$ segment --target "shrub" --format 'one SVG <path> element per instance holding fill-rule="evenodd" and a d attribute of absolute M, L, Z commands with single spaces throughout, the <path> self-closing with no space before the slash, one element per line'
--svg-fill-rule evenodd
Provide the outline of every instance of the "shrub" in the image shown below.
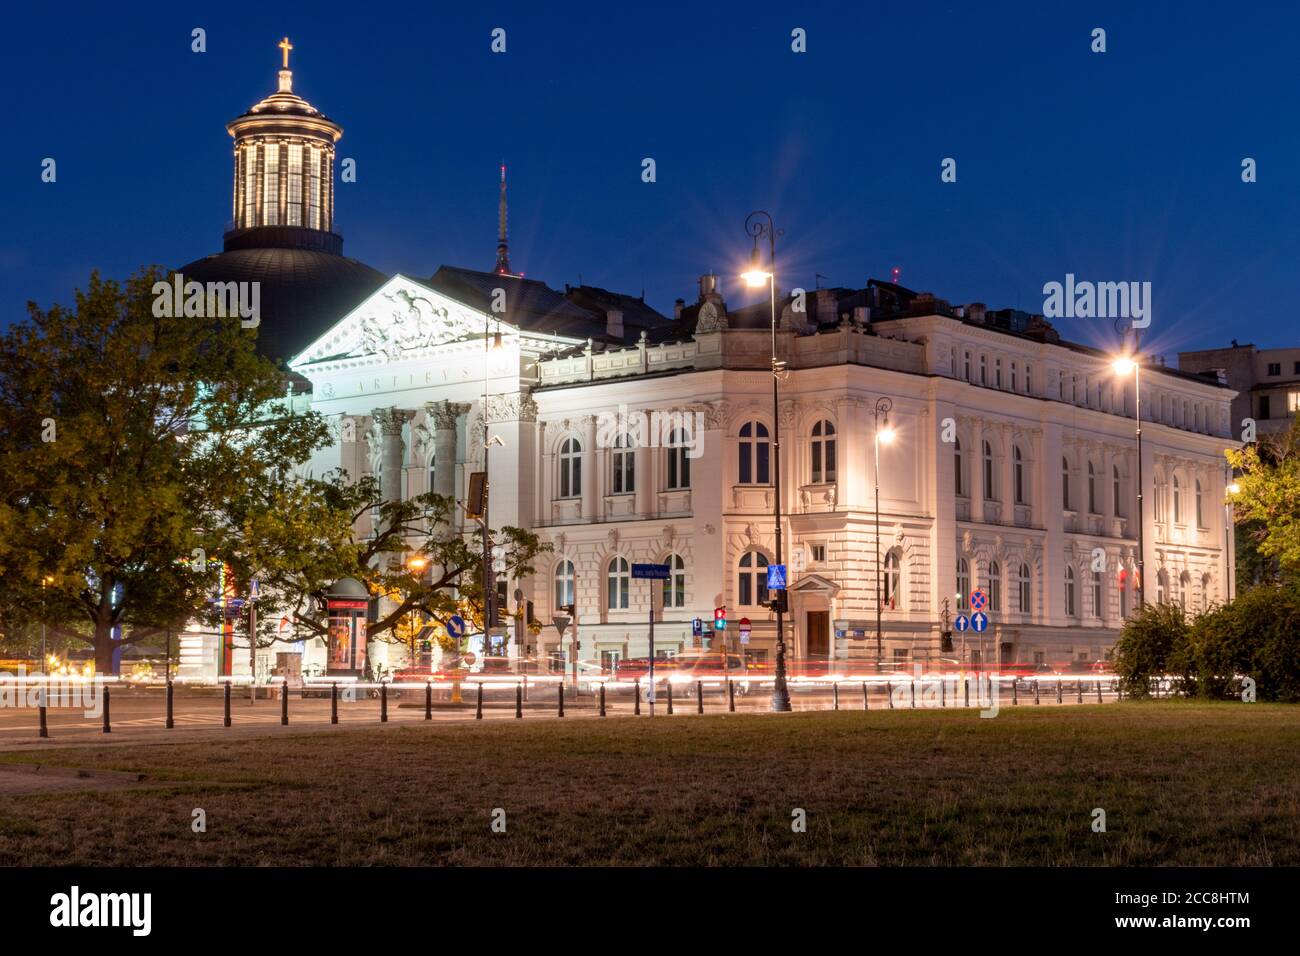
<path fill-rule="evenodd" d="M 1226 696 L 1240 692 L 1236 675 L 1254 679 L 1257 699 L 1293 702 L 1300 701 L 1300 583 L 1293 581 L 1283 585 L 1261 585 L 1243 592 L 1232 602 L 1202 615 L 1193 623 L 1189 642 L 1195 664 L 1198 692 L 1203 696 Z"/>
<path fill-rule="evenodd" d="M 1150 604 L 1143 607 L 1125 623 L 1115 648 L 1114 668 L 1127 694 L 1140 697 L 1149 694 L 1149 679 L 1173 672 L 1184 676 L 1188 683 L 1193 672 L 1188 646 L 1189 626 L 1180 606 L 1167 604 Z"/>

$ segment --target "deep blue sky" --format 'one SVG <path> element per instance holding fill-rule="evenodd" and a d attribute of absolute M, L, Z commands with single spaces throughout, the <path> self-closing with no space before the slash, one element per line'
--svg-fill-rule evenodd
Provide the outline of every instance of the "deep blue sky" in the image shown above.
<path fill-rule="evenodd" d="M 1071 272 L 1084 279 L 1153 281 L 1155 313 L 1148 344 L 1168 354 L 1238 339 L 1263 346 L 1296 345 L 1300 327 L 1290 316 L 1300 296 L 1296 49 L 1300 18 L 1294 3 L 777 3 L 423 4 L 258 2 L 191 5 L 24 3 L 6 11 L 0 70 L 6 148 L 0 151 L 0 323 L 21 315 L 27 299 L 66 301 L 94 267 L 119 277 L 150 261 L 175 266 L 219 249 L 231 195 L 230 141 L 223 124 L 274 89 L 281 35 L 292 38 L 295 90 L 345 127 L 338 155 L 358 160 L 359 182 L 338 186 L 337 216 L 347 253 L 382 269 L 427 277 L 442 263 L 490 269 L 494 259 L 497 162 L 510 165 L 512 265 L 555 286 L 581 281 L 636 293 L 669 314 L 675 297 L 693 299 L 697 274 L 710 269 L 733 276 L 749 251 L 742 220 L 754 207 L 771 210 L 784 232 L 779 250 L 782 286 L 862 283 L 899 265 L 903 284 L 958 301 L 1042 310 L 1042 284 Z M 1100 345 L 1114 336 L 1110 321 L 1059 322 L 1068 337 Z M 489 53 L 489 32 L 498 25 L 509 31 L 506 55 Z M 1239 165 L 1246 155 L 1259 160 L 1259 183 L 1243 185 Z M 40 161 L 58 159 L 58 184 L 40 183 Z M 190 29 L 207 29 L 208 53 L 190 53 Z M 1107 28 L 1108 53 L 1088 51 L 1094 26 Z M 958 159 L 958 183 L 940 183 L 940 161 Z M 789 51 L 794 26 L 808 30 L 808 53 Z M 658 183 L 640 182 L 641 159 L 657 159 Z"/>

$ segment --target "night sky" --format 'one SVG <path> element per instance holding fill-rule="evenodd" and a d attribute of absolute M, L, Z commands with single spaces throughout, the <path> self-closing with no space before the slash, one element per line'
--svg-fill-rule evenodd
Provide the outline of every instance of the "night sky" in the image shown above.
<path fill-rule="evenodd" d="M 778 268 L 781 286 L 859 285 L 900 266 L 902 284 L 951 300 L 1041 311 L 1043 283 L 1064 278 L 1152 281 L 1155 315 L 1145 343 L 1157 353 L 1226 345 L 1230 336 L 1262 346 L 1300 345 L 1292 304 L 1300 299 L 1295 96 L 1299 16 L 1294 3 L 781 3 L 421 4 L 260 2 L 177 5 L 24 3 L 7 10 L 0 59 L 5 148 L 0 153 L 0 323 L 22 315 L 27 300 L 66 301 L 94 267 L 118 277 L 152 261 L 173 267 L 219 249 L 231 198 L 231 141 L 223 125 L 274 89 L 282 35 L 293 42 L 294 90 L 345 127 L 338 155 L 357 159 L 358 183 L 338 185 L 336 210 L 347 253 L 384 271 L 427 277 L 442 263 L 489 270 L 495 258 L 497 164 L 510 165 L 511 260 L 514 268 L 557 287 L 580 281 L 636 294 L 670 315 L 675 297 L 694 299 L 698 274 L 716 270 L 733 305 L 743 300 L 734 277 L 749 254 L 743 219 L 754 208 L 768 209 L 781 227 Z M 1110 320 L 1059 320 L 1066 337 L 1098 345 L 1114 342 Z M 193 27 L 207 29 L 208 53 L 189 52 Z M 39 181 L 44 156 L 58 160 L 58 183 Z M 1258 183 L 1241 183 L 1242 158 L 1258 160 Z M 1107 29 L 1107 53 L 1089 52 L 1093 27 Z M 944 157 L 957 159 L 957 183 L 939 182 Z M 507 30 L 507 53 L 490 53 L 490 31 Z M 794 27 L 807 29 L 808 53 L 790 52 Z M 658 182 L 641 183 L 642 158 L 656 159 Z"/>

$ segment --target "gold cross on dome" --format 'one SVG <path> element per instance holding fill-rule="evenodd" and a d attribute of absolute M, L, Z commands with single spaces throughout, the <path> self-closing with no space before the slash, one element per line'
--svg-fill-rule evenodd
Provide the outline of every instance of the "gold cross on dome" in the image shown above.
<path fill-rule="evenodd" d="M 286 36 L 277 46 L 283 51 L 283 68 L 288 70 L 289 64 L 289 54 L 293 47 Z"/>

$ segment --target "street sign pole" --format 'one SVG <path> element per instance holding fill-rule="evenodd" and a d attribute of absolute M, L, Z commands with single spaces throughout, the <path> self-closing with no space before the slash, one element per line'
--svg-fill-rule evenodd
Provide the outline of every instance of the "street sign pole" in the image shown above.
<path fill-rule="evenodd" d="M 648 694 L 649 714 L 653 717 L 655 713 L 655 640 L 654 631 L 655 619 L 653 593 L 654 595 L 654 580 L 670 580 L 671 568 L 666 564 L 634 563 L 631 568 L 631 577 L 645 579 L 651 582 L 651 588 L 649 605 L 648 658 Z"/>
<path fill-rule="evenodd" d="M 650 604 L 649 617 L 649 635 L 648 676 L 649 680 L 648 693 L 649 714 L 652 718 L 655 714 L 655 634 L 654 629 L 655 621 L 653 603 L 653 599 Z M 653 583 L 652 586 L 652 597 L 653 595 Z"/>

